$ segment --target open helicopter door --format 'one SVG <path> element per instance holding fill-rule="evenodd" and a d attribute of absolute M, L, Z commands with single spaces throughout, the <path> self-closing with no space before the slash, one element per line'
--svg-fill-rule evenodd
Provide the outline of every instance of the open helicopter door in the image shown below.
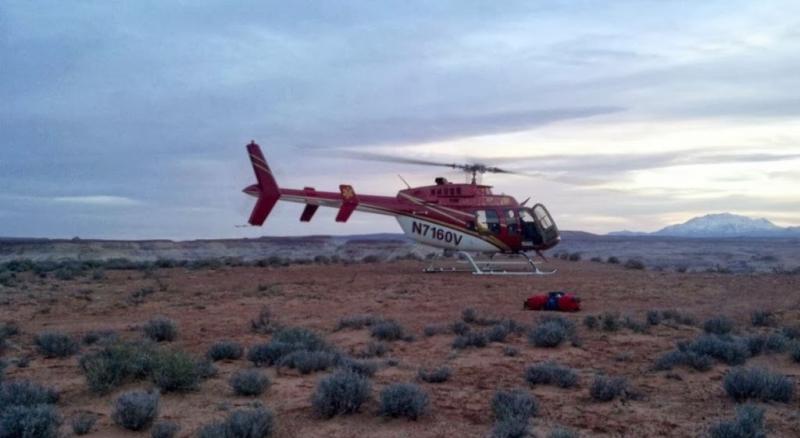
<path fill-rule="evenodd" d="M 538 231 L 538 235 L 535 243 L 543 249 L 549 249 L 556 245 L 560 240 L 560 234 L 556 225 L 550 214 L 544 205 L 540 204 L 536 204 L 532 209 L 534 218 L 534 222 Z"/>

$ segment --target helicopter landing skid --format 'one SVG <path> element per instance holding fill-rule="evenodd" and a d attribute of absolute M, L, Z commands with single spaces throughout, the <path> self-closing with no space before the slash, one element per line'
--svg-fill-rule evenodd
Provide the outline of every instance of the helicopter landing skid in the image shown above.
<path fill-rule="evenodd" d="M 538 266 L 543 262 L 533 260 L 527 253 L 516 253 L 525 258 L 525 261 L 497 261 L 493 259 L 487 260 L 477 260 L 470 254 L 464 251 L 459 251 L 458 254 L 466 260 L 459 260 L 458 263 L 470 265 L 471 269 L 466 269 L 453 266 L 449 267 L 435 266 L 433 262 L 422 271 L 428 273 L 461 272 L 470 272 L 474 275 L 550 275 L 557 273 L 557 269 L 549 271 L 541 270 Z M 507 267 L 511 265 L 526 265 L 531 268 L 528 270 L 516 270 L 498 269 L 495 267 Z"/>

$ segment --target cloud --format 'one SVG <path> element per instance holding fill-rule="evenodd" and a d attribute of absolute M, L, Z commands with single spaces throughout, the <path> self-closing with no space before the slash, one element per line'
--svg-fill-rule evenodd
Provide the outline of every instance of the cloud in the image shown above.
<path fill-rule="evenodd" d="M 84 196 L 63 196 L 51 198 L 52 201 L 59 203 L 75 204 L 91 206 L 114 207 L 126 207 L 142 205 L 142 202 L 127 197 L 104 195 L 86 195 Z"/>
<path fill-rule="evenodd" d="M 669 168 L 669 167 L 745 163 L 773 162 L 800 159 L 800 153 L 721 153 L 710 151 L 691 150 L 659 153 L 629 154 L 591 154 L 567 156 L 563 155 L 554 155 L 531 158 L 530 161 L 536 161 L 536 167 L 529 168 L 523 167 L 522 170 L 535 170 L 547 174 L 563 172 L 556 180 L 566 182 L 570 181 L 570 173 L 576 173 L 576 182 L 580 184 L 597 185 L 615 176 L 635 171 Z"/>

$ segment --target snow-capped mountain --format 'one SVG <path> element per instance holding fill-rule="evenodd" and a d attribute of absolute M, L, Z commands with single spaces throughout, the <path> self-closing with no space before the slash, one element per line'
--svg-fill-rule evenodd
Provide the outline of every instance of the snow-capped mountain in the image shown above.
<path fill-rule="evenodd" d="M 718 213 L 693 218 L 681 224 L 671 225 L 652 233 L 643 233 L 643 235 L 682 237 L 800 237 L 800 227 L 792 227 L 784 228 L 776 225 L 764 218 L 756 219 L 729 213 Z M 628 233 L 609 233 L 613 235 L 632 235 Z"/>

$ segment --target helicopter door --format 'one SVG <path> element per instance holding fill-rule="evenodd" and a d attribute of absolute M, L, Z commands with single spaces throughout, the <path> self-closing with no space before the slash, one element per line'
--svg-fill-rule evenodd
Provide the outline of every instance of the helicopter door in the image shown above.
<path fill-rule="evenodd" d="M 536 204 L 532 209 L 536 226 L 541 237 L 541 244 L 548 247 L 554 246 L 560 239 L 559 231 L 547 209 L 541 204 Z"/>
<path fill-rule="evenodd" d="M 538 228 L 536 225 L 534 216 L 529 208 L 519 209 L 519 214 L 521 221 L 523 239 L 523 243 L 534 246 L 542 245 L 543 240 Z"/>
<path fill-rule="evenodd" d="M 523 243 L 540 248 L 549 248 L 555 245 L 560 239 L 558 230 L 552 218 L 546 208 L 540 204 L 536 204 L 532 209 L 528 208 L 520 209 L 519 214 L 521 220 Z"/>

